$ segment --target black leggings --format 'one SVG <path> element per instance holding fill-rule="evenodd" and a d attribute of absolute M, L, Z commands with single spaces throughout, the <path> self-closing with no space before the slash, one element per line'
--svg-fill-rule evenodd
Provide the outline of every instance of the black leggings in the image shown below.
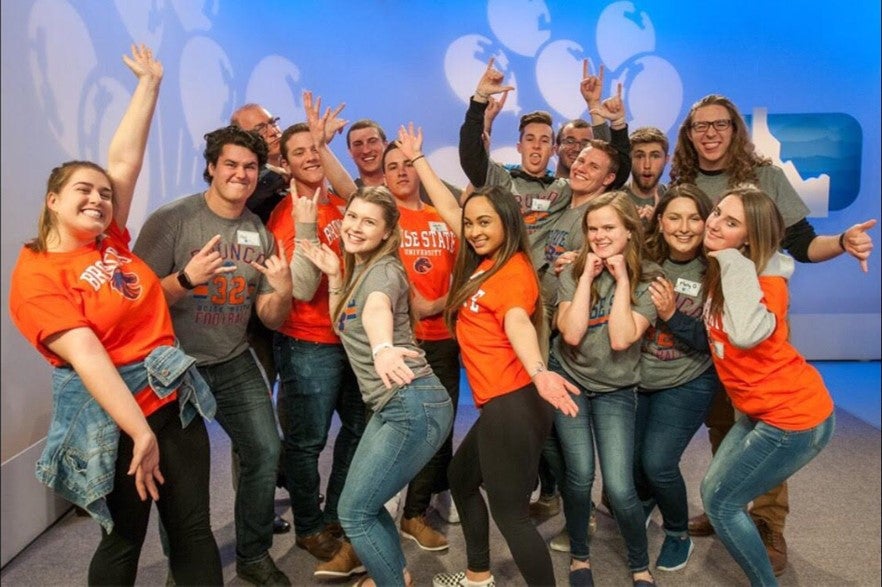
<path fill-rule="evenodd" d="M 160 499 L 155 502 L 163 525 L 167 531 L 170 543 L 169 563 L 176 585 L 223 585 L 223 577 L 218 549 L 210 525 L 209 504 L 210 448 L 204 421 L 197 415 L 185 430 L 181 428 L 178 402 L 172 402 L 149 416 L 147 421 L 157 438 L 160 452 L 160 469 L 166 482 L 159 486 Z M 134 477 L 127 474 L 133 454 L 132 439 L 121 431 L 119 440 L 113 491 L 106 499 L 115 525 L 109 534 L 102 528 L 102 538 L 90 564 L 88 581 L 90 585 L 134 585 L 139 559 L 148 524 L 152 500 L 141 501 L 135 488 Z"/>
<path fill-rule="evenodd" d="M 490 571 L 488 510 L 480 491 L 482 484 L 487 494 L 490 511 L 512 554 L 514 560 L 527 584 L 533 586 L 555 585 L 554 572 L 548 548 L 529 516 L 529 498 L 535 484 L 541 451 L 552 424 L 553 408 L 538 395 L 535 386 L 530 385 L 491 400 L 484 405 L 478 418 L 456 451 L 448 471 L 451 493 L 461 517 L 469 570 L 479 572 Z"/>

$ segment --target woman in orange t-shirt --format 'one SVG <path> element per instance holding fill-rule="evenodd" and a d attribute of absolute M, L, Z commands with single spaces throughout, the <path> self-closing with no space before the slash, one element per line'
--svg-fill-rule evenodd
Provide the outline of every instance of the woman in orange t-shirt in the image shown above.
<path fill-rule="evenodd" d="M 754 585 L 777 585 L 776 579 L 763 542 L 746 509 L 751 501 L 787 479 L 818 455 L 831 438 L 835 425 L 833 402 L 819 373 L 791 346 L 787 319 L 788 283 L 794 267 L 793 259 L 778 250 L 784 231 L 783 218 L 772 200 L 765 193 L 751 187 L 729 191 L 714 209 L 706 224 L 704 243 L 709 260 L 705 281 L 707 294 L 704 316 L 713 362 L 734 407 L 742 414 L 718 448 L 700 488 L 705 511 L 721 540 Z"/>
<path fill-rule="evenodd" d="M 53 419 L 37 469 L 37 478 L 93 515 L 102 527 L 101 540 L 89 567 L 88 584 L 133 585 L 153 499 L 170 539 L 170 570 L 177 584 L 223 584 L 219 553 L 209 524 L 209 440 L 202 416 L 213 416 L 214 401 L 192 364 L 193 360 L 177 349 L 168 308 L 159 280 L 146 264 L 130 252 L 126 224 L 164 69 L 147 47 L 132 46 L 132 56 L 122 58 L 139 79 L 129 105 L 110 143 L 108 169 L 87 161 L 70 161 L 51 170 L 36 238 L 23 247 L 11 278 L 10 317 L 28 341 L 57 369 L 53 378 Z"/>
<path fill-rule="evenodd" d="M 530 261 L 526 230 L 517 203 L 510 193 L 497 186 L 478 188 L 466 199 L 461 210 L 450 201 L 452 197 L 431 169 L 421 152 L 422 134 L 411 127 L 399 130 L 398 145 L 417 170 L 430 198 L 446 223 L 457 231 L 457 236 L 468 244 L 458 250 L 445 316 L 450 329 L 455 331 L 479 416 L 459 446 L 449 468 L 450 489 L 461 520 L 467 551 L 467 570 L 437 575 L 432 584 L 441 586 L 463 584 L 492 585 L 489 555 L 488 509 L 479 489 L 485 488 L 493 518 L 501 532 L 525 581 L 530 585 L 555 585 L 553 568 L 547 546 L 528 516 L 529 497 L 537 476 L 540 452 L 552 425 L 552 406 L 574 416 L 576 407 L 569 395 L 577 390 L 558 375 L 546 370 L 540 345 L 536 330 L 545 324 L 537 277 Z"/>

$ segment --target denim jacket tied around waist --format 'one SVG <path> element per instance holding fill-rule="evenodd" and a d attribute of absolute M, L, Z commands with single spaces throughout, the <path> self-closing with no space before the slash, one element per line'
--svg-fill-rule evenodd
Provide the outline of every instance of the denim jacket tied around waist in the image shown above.
<path fill-rule="evenodd" d="M 114 525 L 105 498 L 113 489 L 114 476 L 120 430 L 116 424 L 88 391 L 77 373 L 70 367 L 57 367 L 53 373 L 53 413 L 44 450 L 36 466 L 36 477 L 62 497 L 89 512 L 109 534 Z M 186 427 L 198 413 L 207 420 L 213 419 L 216 409 L 215 399 L 208 386 L 195 367 L 195 359 L 185 354 L 180 348 L 171 346 L 158 346 L 142 361 L 117 368 L 133 395 L 149 386 L 162 398 L 177 390 L 182 427 Z"/>

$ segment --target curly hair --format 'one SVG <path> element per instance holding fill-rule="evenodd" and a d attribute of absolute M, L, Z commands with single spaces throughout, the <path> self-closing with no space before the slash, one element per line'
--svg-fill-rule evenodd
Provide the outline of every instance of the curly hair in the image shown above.
<path fill-rule="evenodd" d="M 725 170 L 728 176 L 729 187 L 736 187 L 744 184 L 757 182 L 756 167 L 771 165 L 771 160 L 756 153 L 755 146 L 751 141 L 747 126 L 741 114 L 732 101 L 721 95 L 711 94 L 694 103 L 680 127 L 669 174 L 672 185 L 683 183 L 695 183 L 699 170 L 698 154 L 691 139 L 691 126 L 697 110 L 704 107 L 716 105 L 726 108 L 729 114 L 732 126 L 732 139 L 728 150 Z"/>
<path fill-rule="evenodd" d="M 205 182 L 211 184 L 212 177 L 209 173 L 209 165 L 216 165 L 224 146 L 230 144 L 243 147 L 251 151 L 257 156 L 259 168 L 263 168 L 268 159 L 268 148 L 265 140 L 260 134 L 254 131 L 246 131 L 233 124 L 210 132 L 204 135 L 206 146 L 203 154 L 206 164 L 203 174 Z"/>

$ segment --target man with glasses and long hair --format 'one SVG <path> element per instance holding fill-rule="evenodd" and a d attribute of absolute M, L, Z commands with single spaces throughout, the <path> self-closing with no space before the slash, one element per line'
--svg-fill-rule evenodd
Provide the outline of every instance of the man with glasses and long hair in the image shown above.
<path fill-rule="evenodd" d="M 875 219 L 854 225 L 838 235 L 817 235 L 806 217 L 810 211 L 787 179 L 782 169 L 757 152 L 751 140 L 746 123 L 735 105 L 725 96 L 710 94 L 695 103 L 680 128 L 670 174 L 671 184 L 694 183 L 716 203 L 732 188 L 754 186 L 770 196 L 783 216 L 786 229 L 780 246 L 798 261 L 807 263 L 826 261 L 846 252 L 859 260 L 863 271 L 867 271 L 867 260 L 872 249 L 872 240 L 866 231 L 876 224 Z M 754 500 L 751 513 L 765 545 L 776 576 L 784 572 L 787 562 L 787 549 L 783 534 L 786 515 L 789 511 L 789 501 L 786 483 L 782 484 Z M 734 411 L 726 394 L 721 393 L 715 398 L 706 421 L 713 453 L 734 423 Z M 690 519 L 689 531 L 692 536 L 707 536 L 716 532 L 705 514 Z"/>

